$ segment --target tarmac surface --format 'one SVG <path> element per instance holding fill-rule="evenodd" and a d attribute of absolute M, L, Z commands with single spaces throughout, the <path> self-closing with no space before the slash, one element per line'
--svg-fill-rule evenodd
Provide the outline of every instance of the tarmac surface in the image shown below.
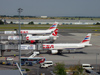
<path fill-rule="evenodd" d="M 48 54 L 43 54 L 44 58 L 45 56 L 47 60 L 51 60 L 55 62 L 63 62 L 67 65 L 68 64 L 77 64 L 78 62 L 83 63 L 96 64 L 96 54 L 97 56 L 97 62 L 99 65 L 100 59 L 100 33 L 92 33 L 91 41 L 89 42 L 94 46 L 84 48 L 79 50 L 78 52 L 78 50 L 74 51 L 71 51 L 71 53 L 68 53 L 68 52 L 64 50 L 63 53 L 63 55 L 49 55 L 48 57 Z M 58 34 L 59 36 L 59 38 L 54 42 L 57 43 L 79 43 L 84 39 L 87 34 L 88 33 L 63 33 L 63 36 L 62 34 Z M 99 55 L 97 55 L 98 52 Z"/>
<path fill-rule="evenodd" d="M 84 39 L 86 35 L 91 32 L 92 33 L 91 39 L 90 42 L 92 45 L 91 47 L 88 47 L 78 50 L 71 51 L 69 54 L 67 50 L 64 50 L 62 55 L 57 55 L 47 54 L 46 51 L 41 51 L 40 57 L 41 56 L 46 57 L 46 60 L 49 61 L 53 61 L 54 63 L 54 64 L 58 62 L 62 62 L 66 64 L 67 65 L 72 65 L 80 63 L 81 64 L 85 63 L 88 64 L 96 64 L 100 65 L 99 61 L 100 63 L 100 34 L 99 32 L 95 33 L 90 31 L 90 32 L 88 32 L 88 30 L 85 31 L 84 29 L 84 33 L 82 32 L 83 30 L 81 30 L 79 31 L 83 33 L 75 32 L 74 33 L 74 29 L 70 34 L 66 29 L 65 31 L 62 31 L 58 33 L 59 38 L 54 42 L 57 43 L 79 43 Z M 38 72 L 39 71 L 41 73 L 47 71 L 47 73 L 51 71 L 52 70 L 51 68 L 47 69 L 39 69 L 39 68 L 35 66 L 36 67 L 30 67 L 28 68 L 33 69 L 31 70 L 35 72 L 30 72 L 29 75 L 31 75 L 32 73 L 36 73 L 34 74 L 32 75 L 36 75 Z M 5 52 L 4 55 L 4 56 L 8 57 L 6 56 L 10 57 L 14 55 L 15 53 L 18 57 L 19 52 L 17 51 L 13 51 L 9 52 Z M 26 54 L 30 51 L 21 51 L 22 55 L 25 55 L 23 56 L 28 55 Z M 6 66 L 3 66 L 0 68 L 1 70 L 2 68 L 3 70 Z M 11 68 L 10 66 L 9 68 Z M 2 67 L 3 67 L 5 67 L 3 68 Z"/>
<path fill-rule="evenodd" d="M 82 49 L 76 50 L 72 50 L 69 54 L 67 50 L 64 50 L 62 55 L 57 55 L 47 54 L 46 51 L 41 51 L 40 57 L 41 56 L 47 57 L 46 58 L 46 60 L 50 60 L 54 62 L 55 63 L 60 62 L 64 62 L 66 64 L 77 64 L 80 60 L 80 63 L 83 63 L 96 64 L 96 54 L 97 56 L 97 62 L 99 65 L 100 59 L 100 33 L 92 33 L 92 36 L 90 42 L 93 46 L 84 48 Z M 88 33 L 64 33 L 66 32 L 62 33 L 63 32 L 59 33 L 58 34 L 59 38 L 54 42 L 57 43 L 80 43 L 85 37 Z M 16 51 L 12 51 L 10 52 L 6 52 L 5 51 L 4 56 L 13 56 L 14 54 L 18 55 L 19 54 L 17 50 L 17 53 Z M 28 55 L 26 54 L 30 51 L 21 51 L 22 55 Z M 98 56 L 97 54 L 98 52 Z"/>
<path fill-rule="evenodd" d="M 59 29 L 58 32 L 60 32 L 62 34 L 67 35 L 64 33 L 100 33 L 100 30 L 90 29 Z"/>

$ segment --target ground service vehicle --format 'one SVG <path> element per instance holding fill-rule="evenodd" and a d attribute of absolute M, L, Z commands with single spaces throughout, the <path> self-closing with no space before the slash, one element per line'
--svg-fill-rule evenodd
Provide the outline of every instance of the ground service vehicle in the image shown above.
<path fill-rule="evenodd" d="M 21 57 L 21 64 L 24 65 L 28 65 L 26 64 L 30 65 L 28 64 L 35 64 L 42 63 L 47 59 L 44 57 L 35 57 L 31 58 L 27 57 Z"/>
<path fill-rule="evenodd" d="M 91 66 L 91 64 L 82 64 L 82 67 L 85 69 L 91 70 L 95 67 Z"/>
<path fill-rule="evenodd" d="M 44 62 L 40 64 L 41 69 L 42 68 L 46 68 L 52 66 L 53 66 L 53 61 L 44 61 Z"/>

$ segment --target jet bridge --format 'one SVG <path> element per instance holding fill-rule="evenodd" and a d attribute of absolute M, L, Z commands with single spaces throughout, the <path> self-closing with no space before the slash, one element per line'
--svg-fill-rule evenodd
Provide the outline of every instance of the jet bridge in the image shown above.
<path fill-rule="evenodd" d="M 17 34 L 19 32 L 17 31 L 0 31 L 0 34 Z"/>
<path fill-rule="evenodd" d="M 0 31 L 0 34 L 18 34 L 20 32 L 16 29 L 15 29 L 11 31 Z"/>
<path fill-rule="evenodd" d="M 7 36 L 0 36 L 0 40 L 4 41 L 4 40 L 8 41 L 7 40 L 9 41 L 14 40 L 19 40 L 19 36 L 9 36 L 5 35 Z M 21 40 L 26 40 L 26 36 L 21 36 L 21 38 L 20 36 Z"/>
<path fill-rule="evenodd" d="M 32 50 L 30 51 L 37 50 L 43 50 L 43 44 L 39 43 L 41 44 L 35 44 L 37 45 L 33 44 L 21 44 L 21 46 L 18 45 L 20 44 L 0 44 L 0 51 L 1 49 L 0 53 L 1 51 L 1 56 L 5 55 L 4 54 L 4 51 L 15 50 L 19 50 L 19 46 L 21 50 L 29 50 L 27 51 Z"/>

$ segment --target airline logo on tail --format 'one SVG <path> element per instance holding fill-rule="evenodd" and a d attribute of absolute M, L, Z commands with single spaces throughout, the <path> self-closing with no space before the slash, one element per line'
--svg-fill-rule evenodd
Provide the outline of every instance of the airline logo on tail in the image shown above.
<path fill-rule="evenodd" d="M 59 29 L 55 29 L 53 33 L 52 34 L 53 36 L 57 36 L 58 30 Z"/>
<path fill-rule="evenodd" d="M 88 43 L 88 45 L 91 37 L 91 33 L 89 33 L 84 39 L 81 43 Z"/>
<path fill-rule="evenodd" d="M 55 29 L 51 35 L 49 36 L 57 36 L 58 30 L 59 29 Z"/>
<path fill-rule="evenodd" d="M 53 29 L 57 27 L 58 23 L 59 22 L 55 22 L 49 29 Z"/>
<path fill-rule="evenodd" d="M 88 38 L 89 40 L 89 36 L 85 36 L 87 37 L 81 42 L 83 43 L 89 41 Z"/>

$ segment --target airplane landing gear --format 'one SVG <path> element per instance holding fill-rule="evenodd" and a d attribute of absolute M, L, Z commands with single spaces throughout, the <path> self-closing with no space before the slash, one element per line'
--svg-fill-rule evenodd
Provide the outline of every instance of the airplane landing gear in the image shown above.
<path fill-rule="evenodd" d="M 70 53 L 70 50 L 68 50 L 68 53 Z"/>
<path fill-rule="evenodd" d="M 59 50 L 58 53 L 60 55 L 62 55 L 62 50 Z"/>

